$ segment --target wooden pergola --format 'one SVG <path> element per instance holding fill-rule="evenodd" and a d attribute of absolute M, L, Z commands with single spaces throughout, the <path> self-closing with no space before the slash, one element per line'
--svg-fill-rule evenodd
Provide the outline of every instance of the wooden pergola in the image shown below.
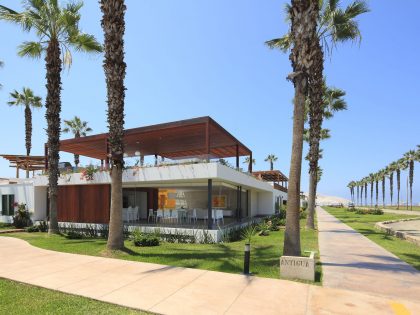
<path fill-rule="evenodd" d="M 267 171 L 258 171 L 252 172 L 252 175 L 261 180 L 274 183 L 274 187 L 282 191 L 283 191 L 287 192 L 288 184 L 288 179 L 281 171 L 277 170 L 271 170 Z"/>
<path fill-rule="evenodd" d="M 172 159 L 182 159 L 195 158 L 206 159 L 236 157 L 236 167 L 239 168 L 239 156 L 250 156 L 250 161 L 252 161 L 252 151 L 248 148 L 209 116 L 196 118 L 124 130 L 124 151 L 125 157 L 144 156 L 148 156 L 152 155 Z M 107 166 L 109 161 L 109 156 L 108 133 L 102 133 L 85 137 L 69 139 L 60 141 L 60 151 L 76 154 L 92 158 L 98 159 Z M 249 165 L 249 172 L 252 172 L 252 162 Z M 47 145 L 45 155 L 47 156 Z"/>
<path fill-rule="evenodd" d="M 14 155 L 2 154 L 4 155 L 0 155 L 2 157 L 10 162 L 9 168 L 10 167 L 16 168 L 16 178 L 19 178 L 19 170 L 25 170 L 28 178 L 30 171 L 34 172 L 40 170 L 44 170 L 45 166 L 45 160 L 46 160 L 44 156 L 34 156 L 18 155 Z"/>

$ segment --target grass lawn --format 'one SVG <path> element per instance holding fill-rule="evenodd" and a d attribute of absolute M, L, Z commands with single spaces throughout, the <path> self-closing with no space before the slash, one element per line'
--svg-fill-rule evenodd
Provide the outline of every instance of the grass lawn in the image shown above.
<path fill-rule="evenodd" d="M 131 241 L 125 240 L 125 250 L 111 253 L 106 253 L 106 239 L 94 239 L 72 240 L 56 235 L 50 236 L 45 233 L 14 233 L 6 235 L 23 239 L 35 246 L 46 249 L 64 252 L 96 256 L 105 256 L 122 259 L 201 269 L 241 274 L 243 270 L 243 259 L 244 241 L 219 244 L 190 244 L 164 243 L 156 247 L 135 247 Z M 269 236 L 254 236 L 252 243 L 250 271 L 256 276 L 272 278 L 279 278 L 279 259 L 283 250 L 284 230 L 271 232 Z M 302 251 L 309 250 L 318 251 L 318 240 L 317 231 L 307 231 L 302 227 L 301 232 L 301 241 Z M 316 271 L 316 282 L 321 283 L 321 267 L 318 263 Z M 301 226 L 304 226 L 305 221 L 301 220 Z"/>
<path fill-rule="evenodd" d="M 5 223 L 1 223 L 0 221 L 0 230 L 4 230 L 15 229 L 15 227 L 10 224 Z"/>
<path fill-rule="evenodd" d="M 152 314 L 145 312 L 131 309 L 85 298 L 33 286 L 3 279 L 0 278 L 0 314 L 6 314 L 10 315 L 17 314 L 67 314 L 71 315 L 76 314 L 140 314 Z"/>
<path fill-rule="evenodd" d="M 405 206 L 401 205 L 400 205 L 399 209 L 397 209 L 397 206 L 390 206 L 382 207 L 382 206 L 379 208 L 384 209 L 400 210 L 410 211 L 410 205 L 408 208 L 404 205 Z M 412 209 L 414 211 L 420 211 L 420 206 L 413 206 Z"/>
<path fill-rule="evenodd" d="M 386 213 L 382 215 L 360 215 L 353 212 L 349 212 L 344 208 L 340 208 L 324 207 L 324 209 L 346 224 L 395 255 L 420 271 L 420 248 L 414 244 L 387 234 L 374 228 L 376 222 L 391 220 L 404 219 L 418 217 L 418 216 L 403 215 L 397 214 Z"/>

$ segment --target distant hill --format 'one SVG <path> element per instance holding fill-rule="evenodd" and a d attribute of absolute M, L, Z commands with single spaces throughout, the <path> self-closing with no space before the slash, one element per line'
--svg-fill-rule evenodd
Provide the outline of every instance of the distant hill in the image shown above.
<path fill-rule="evenodd" d="M 350 200 L 340 197 L 332 196 L 320 195 L 318 194 L 317 196 L 316 203 L 320 205 L 337 204 L 341 203 L 344 205 L 345 205 L 350 202 Z M 308 197 L 308 193 L 304 193 L 305 196 Z"/>

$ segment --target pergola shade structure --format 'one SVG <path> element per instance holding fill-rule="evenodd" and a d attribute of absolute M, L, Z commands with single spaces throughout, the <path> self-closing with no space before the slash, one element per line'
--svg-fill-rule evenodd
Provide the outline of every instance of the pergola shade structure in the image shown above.
<path fill-rule="evenodd" d="M 130 157 L 136 156 L 140 154 L 144 156 L 153 155 L 171 159 L 181 159 L 196 158 L 207 159 L 236 157 L 236 167 L 239 168 L 239 156 L 250 156 L 252 161 L 252 151 L 248 148 L 211 118 L 207 116 L 202 117 L 148 126 L 130 129 L 126 129 L 124 133 L 124 150 L 125 156 Z M 106 161 L 109 157 L 108 138 L 108 134 L 104 133 L 85 137 L 63 140 L 60 143 L 60 151 L 81 155 Z M 249 164 L 249 171 L 252 171 L 252 164 Z"/>
<path fill-rule="evenodd" d="M 252 175 L 259 179 L 269 182 L 270 182 L 274 183 L 274 187 L 279 190 L 286 192 L 287 192 L 288 184 L 288 179 L 281 171 L 277 170 L 272 170 L 268 171 L 256 171 L 252 173 Z"/>
<path fill-rule="evenodd" d="M 16 177 L 19 178 L 19 169 L 21 169 L 27 171 L 31 171 L 44 170 L 45 158 L 44 156 L 37 156 L 15 155 L 0 155 L 2 157 L 10 162 L 10 167 L 12 167 L 16 168 Z"/>

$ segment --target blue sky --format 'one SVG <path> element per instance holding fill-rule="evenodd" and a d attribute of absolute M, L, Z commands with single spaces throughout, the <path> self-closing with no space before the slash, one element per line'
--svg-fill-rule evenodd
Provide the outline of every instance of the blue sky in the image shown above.
<path fill-rule="evenodd" d="M 288 56 L 266 48 L 263 42 L 287 32 L 283 11 L 285 1 L 271 0 L 258 1 L 244 0 L 179 0 L 141 1 L 127 0 L 126 29 L 125 37 L 127 70 L 126 87 L 126 128 L 207 115 L 212 117 L 252 149 L 257 163 L 254 169 L 268 169 L 268 164 L 263 160 L 270 152 L 280 157 L 275 166 L 287 174 L 289 170 L 292 130 L 292 108 L 293 86 L 284 79 L 290 71 Z M 359 19 L 363 38 L 361 45 L 353 44 L 340 45 L 326 61 L 325 70 L 329 84 L 346 90 L 349 109 L 325 124 L 332 132 L 332 138 L 323 143 L 324 159 L 320 162 L 325 172 L 319 187 L 319 193 L 348 197 L 347 182 L 360 178 L 383 167 L 420 143 L 419 102 L 420 44 L 418 40 L 420 1 L 406 0 L 403 6 L 397 6 L 394 2 L 376 0 L 369 3 L 372 11 Z M 8 108 L 9 91 L 27 86 L 45 98 L 45 69 L 43 60 L 22 59 L 16 55 L 16 48 L 22 41 L 34 39 L 33 34 L 24 33 L 16 26 L 0 22 L 0 31 L 3 43 L 0 49 L 0 59 L 6 63 L 0 71 L 0 81 L 3 85 L 0 96 L 2 122 L 0 126 L 0 153 L 24 154 L 24 109 Z M 106 132 L 106 94 L 101 55 L 90 56 L 74 53 L 72 69 L 63 73 L 62 118 L 67 119 L 77 115 L 88 122 L 95 132 Z M 102 41 L 101 14 L 97 1 L 87 0 L 82 11 L 81 27 Z M 43 154 L 43 145 L 46 140 L 44 110 L 34 111 L 33 154 Z M 420 202 L 420 169 L 417 163 L 414 190 L 414 201 Z M 9 168 L 6 160 L 0 160 L 0 177 L 14 176 L 14 170 Z M 307 164 L 304 160 L 302 175 L 302 190 L 307 190 Z M 18 0 L 2 0 L 1 4 L 18 9 Z M 62 154 L 62 160 L 73 161 L 71 156 Z"/>

